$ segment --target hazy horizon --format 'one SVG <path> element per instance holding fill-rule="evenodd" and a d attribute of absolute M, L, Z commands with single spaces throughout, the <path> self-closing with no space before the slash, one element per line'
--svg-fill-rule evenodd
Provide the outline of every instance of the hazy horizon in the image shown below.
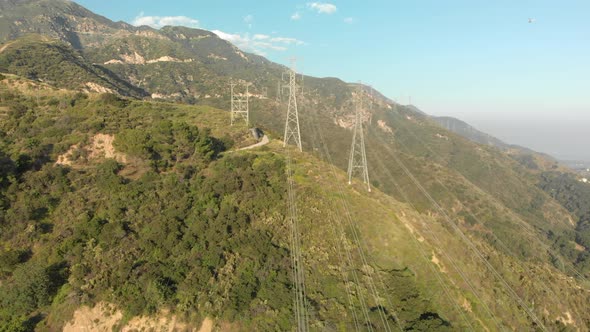
<path fill-rule="evenodd" d="M 534 114 L 510 112 L 510 110 L 503 110 L 495 113 L 491 112 L 480 113 L 476 111 L 471 112 L 445 109 L 432 109 L 415 105 L 428 114 L 436 116 L 451 116 L 466 122 L 481 131 L 491 135 L 509 144 L 519 145 L 540 152 L 548 154 L 560 160 L 577 161 L 583 161 L 590 162 L 590 112 L 583 114 L 579 112 L 562 112 L 571 116 L 561 116 L 557 113 L 541 112 Z"/>

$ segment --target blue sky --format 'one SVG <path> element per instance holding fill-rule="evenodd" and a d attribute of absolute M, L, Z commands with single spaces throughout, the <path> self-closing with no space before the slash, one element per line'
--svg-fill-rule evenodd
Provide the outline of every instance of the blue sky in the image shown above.
<path fill-rule="evenodd" d="M 156 27 L 166 24 L 185 25 L 214 31 L 246 50 L 261 54 L 276 62 L 287 64 L 290 57 L 297 56 L 300 60 L 299 69 L 309 75 L 339 77 L 347 81 L 364 81 L 391 98 L 405 104 L 411 95 L 413 104 L 430 114 L 456 116 L 497 137 L 563 158 L 590 159 L 590 1 L 449 0 L 363 1 L 346 0 L 317 2 L 274 0 L 248 1 L 218 1 L 172 0 L 165 1 L 111 0 L 76 0 L 82 5 L 113 20 L 149 24 Z"/>

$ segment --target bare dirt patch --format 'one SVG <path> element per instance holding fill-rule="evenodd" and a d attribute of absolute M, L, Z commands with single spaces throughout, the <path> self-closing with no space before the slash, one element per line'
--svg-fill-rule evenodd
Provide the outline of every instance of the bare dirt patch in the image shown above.
<path fill-rule="evenodd" d="M 74 156 L 76 152 L 79 148 L 79 144 L 74 144 L 76 145 L 71 146 L 69 150 L 65 153 L 57 157 L 56 165 L 63 165 L 72 166 L 73 164 Z"/>
<path fill-rule="evenodd" d="M 207 317 L 203 322 L 201 325 L 200 330 L 199 328 L 198 332 L 212 332 L 213 328 L 213 320 Z"/>
<path fill-rule="evenodd" d="M 387 125 L 385 121 L 381 120 L 378 120 L 378 125 L 381 130 L 387 133 L 391 133 L 393 132 L 392 128 Z"/>
<path fill-rule="evenodd" d="M 105 158 L 114 159 L 122 163 L 127 163 L 127 158 L 124 154 L 116 152 L 113 143 L 115 138 L 113 135 L 101 134 L 96 134 L 91 141 L 89 158 L 92 159 Z"/>
<path fill-rule="evenodd" d="M 74 312 L 74 316 L 72 320 L 65 325 L 63 331 L 66 332 L 88 331 L 107 332 L 111 332 L 115 326 L 119 323 L 123 316 L 121 312 L 117 310 L 113 311 L 113 307 L 106 303 L 101 302 L 93 308 L 84 306 Z"/>
<path fill-rule="evenodd" d="M 111 93 L 115 94 L 116 93 L 115 91 L 111 89 L 98 84 L 93 82 L 88 82 L 84 84 L 85 88 L 84 91 L 88 92 L 107 93 Z"/>
<path fill-rule="evenodd" d="M 123 164 L 127 164 L 127 157 L 124 153 L 117 153 L 113 145 L 114 137 L 113 135 L 103 134 L 97 134 L 91 138 L 90 143 L 86 146 L 82 146 L 79 144 L 72 145 L 67 152 L 59 156 L 55 164 L 72 166 L 75 164 L 101 159 L 113 159 Z M 87 158 L 79 158 L 75 156 L 79 153 L 87 155 Z"/>
<path fill-rule="evenodd" d="M 101 302 L 93 308 L 85 306 L 80 308 L 74 312 L 73 319 L 65 325 L 63 331 L 68 332 L 87 331 L 110 332 L 116 329 L 123 332 L 142 331 L 164 331 L 168 332 L 179 331 L 197 331 L 196 327 L 179 321 L 176 315 L 172 315 L 167 311 L 162 311 L 154 316 L 142 316 L 134 317 L 121 327 L 121 322 L 123 315 L 121 311 L 117 309 L 111 304 Z M 212 332 L 213 328 L 213 320 L 207 317 L 203 322 L 198 332 Z"/>
<path fill-rule="evenodd" d="M 177 317 L 174 315 L 170 315 L 168 311 L 163 311 L 158 315 L 154 317 L 140 316 L 142 317 L 136 317 L 130 320 L 121 330 L 123 332 L 128 332 L 149 330 L 158 331 L 166 331 L 170 332 L 177 331 L 194 331 L 195 329 L 190 327 L 186 324 L 177 321 Z"/>
<path fill-rule="evenodd" d="M 586 250 L 586 247 L 583 246 L 575 242 L 574 243 L 575 249 L 578 251 L 582 252 Z"/>
<path fill-rule="evenodd" d="M 446 273 L 448 272 L 442 263 L 435 254 L 433 251 L 431 261 L 438 267 L 441 272 Z"/>
<path fill-rule="evenodd" d="M 562 322 L 563 324 L 568 325 L 575 325 L 575 322 L 570 312 L 568 311 L 566 311 L 562 317 L 558 317 L 557 320 Z"/>
<path fill-rule="evenodd" d="M 461 304 L 461 307 L 465 309 L 467 311 L 471 313 L 472 311 L 472 307 L 469 301 L 465 298 L 463 298 L 463 300 Z"/>

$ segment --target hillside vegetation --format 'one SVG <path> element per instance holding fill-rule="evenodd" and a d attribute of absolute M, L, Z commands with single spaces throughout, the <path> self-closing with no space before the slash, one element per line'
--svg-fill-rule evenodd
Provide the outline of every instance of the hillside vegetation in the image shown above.
<path fill-rule="evenodd" d="M 0 72 L 11 73 L 31 79 L 43 81 L 62 88 L 75 89 L 97 92 L 108 92 L 140 98 L 146 96 L 146 92 L 126 82 L 105 68 L 91 64 L 76 51 L 66 44 L 37 35 L 30 35 L 1 46 L 0 59 Z"/>
<path fill-rule="evenodd" d="M 133 316 L 155 314 L 167 308 L 195 327 L 207 316 L 233 323 L 234 329 L 287 330 L 293 326 L 290 266 L 289 228 L 285 220 L 285 164 L 282 148 L 274 144 L 257 152 L 227 153 L 227 149 L 244 139 L 243 128 L 227 126 L 227 113 L 210 108 L 125 100 L 112 95 L 88 95 L 71 92 L 52 92 L 48 86 L 22 90 L 26 82 L 14 77 L 4 79 L 2 137 L 2 258 L 2 321 L 16 329 L 56 329 L 70 320 L 77 307 L 107 302 L 123 310 L 122 324 Z M 424 209 L 404 204 L 376 191 L 372 195 L 343 186 L 345 174 L 307 154 L 295 154 L 295 175 L 298 201 L 301 207 L 302 238 L 311 323 L 316 329 L 352 329 L 354 314 L 361 315 L 366 301 L 372 326 L 380 327 L 379 308 L 383 308 L 390 325 L 410 330 L 462 330 L 467 328 L 531 326 L 526 316 L 494 280 L 475 277 L 486 269 L 462 254 L 465 245 Z M 524 262 L 474 239 L 499 270 L 529 300 L 536 299 L 550 314 L 544 324 L 561 326 L 570 316 L 583 320 L 585 295 L 567 291 L 569 300 L 540 295 L 543 289 L 533 278 L 553 278 L 560 273 L 550 267 Z M 85 148 L 96 134 L 115 135 L 114 146 L 126 161 L 90 157 Z M 545 291 L 554 292 L 561 288 L 575 290 L 573 280 L 554 279 Z M 80 148 L 67 167 L 54 162 L 76 145 Z M 494 297 L 503 299 L 504 306 L 490 306 L 494 301 L 484 289 L 497 289 Z M 461 274 L 471 275 L 476 285 L 465 284 Z M 319 140 L 315 149 L 321 156 L 328 157 Z M 377 286 L 379 296 L 374 299 L 369 285 Z M 369 257 L 369 266 L 362 263 L 361 252 Z M 362 242 L 354 242 L 354 231 L 360 234 Z M 316 127 L 318 137 L 324 137 L 322 127 Z M 41 98 L 26 92 L 43 91 Z M 356 289 L 351 303 L 349 289 Z"/>
<path fill-rule="evenodd" d="M 224 153 L 241 134 L 226 130 L 222 139 L 210 136 L 209 131 L 195 126 L 201 115 L 214 120 L 219 110 L 123 100 L 111 95 L 87 95 L 74 93 L 38 98 L 10 89 L 2 94 L 6 114 L 0 130 L 2 134 L 2 179 L 1 250 L 2 309 L 0 319 L 11 328 L 27 330 L 36 324 L 38 328 L 55 329 L 68 321 L 76 307 L 107 301 L 124 310 L 125 317 L 156 313 L 166 306 L 195 325 L 208 315 L 239 324 L 247 331 L 251 325 L 261 330 L 275 329 L 286 330 L 292 326 L 288 228 L 284 221 L 285 197 L 284 158 L 275 149 L 254 153 Z M 329 328 L 346 327 L 353 322 L 338 318 L 347 315 L 346 291 L 339 271 L 342 267 L 332 243 L 339 241 L 335 236 L 327 243 L 329 213 L 335 206 L 304 209 L 302 220 L 309 228 L 305 233 L 306 267 L 309 278 L 308 289 L 314 326 Z M 421 295 L 429 286 L 412 278 L 413 272 L 388 261 L 380 272 L 390 286 L 382 290 L 393 325 L 395 309 L 403 308 L 400 318 L 404 324 L 421 329 L 450 326 L 450 322 L 438 315 L 433 301 Z M 73 146 L 87 142 L 96 132 L 115 135 L 114 147 L 126 157 L 123 163 L 103 158 L 91 159 L 83 148 L 70 157 L 71 166 L 56 164 L 56 160 Z M 308 182 L 307 167 L 317 162 L 310 160 L 296 169 L 302 181 L 301 196 L 303 205 L 308 200 L 330 202 L 329 191 L 320 191 L 317 184 Z M 390 223 L 378 214 L 365 222 Z M 366 272 L 355 256 L 352 268 Z M 67 100 L 65 108 L 53 100 L 59 98 Z M 358 208 L 375 203 L 365 198 Z M 326 264 L 333 266 L 329 271 L 320 267 Z M 368 293 L 366 286 L 361 284 L 358 289 Z M 318 222 L 319 232 L 310 229 Z M 129 168 L 137 169 L 129 177 Z"/>
<path fill-rule="evenodd" d="M 0 331 L 58 330 L 86 311 L 98 312 L 97 324 L 109 319 L 117 330 L 143 316 L 156 320 L 163 315 L 197 329 L 206 317 L 219 330 L 293 330 L 293 247 L 287 200 L 297 203 L 306 291 L 305 297 L 312 330 L 503 331 L 585 331 L 590 325 L 590 246 L 588 242 L 588 186 L 542 155 L 479 144 L 442 127 L 414 106 L 400 106 L 370 88 L 332 78 L 297 77 L 301 87 L 298 99 L 304 153 L 284 148 L 277 140 L 284 129 L 286 106 L 277 86 L 286 68 L 239 49 L 208 31 L 177 27 L 154 29 L 113 22 L 69 1 L 11 0 L 0 3 L 0 107 Z M 345 186 L 355 97 L 363 96 L 368 165 L 373 192 L 369 193 L 358 182 Z M 271 137 L 271 144 L 249 151 L 237 149 L 255 143 L 244 125 L 229 126 L 228 81 L 250 83 L 250 121 Z M 295 199 L 288 194 L 288 171 L 293 171 Z"/>

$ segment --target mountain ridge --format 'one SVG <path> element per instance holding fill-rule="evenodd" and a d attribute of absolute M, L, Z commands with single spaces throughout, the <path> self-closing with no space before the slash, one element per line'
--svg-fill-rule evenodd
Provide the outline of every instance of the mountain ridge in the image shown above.
<path fill-rule="evenodd" d="M 11 312 L 0 311 L 0 317 L 27 322 L 36 309 L 48 315 L 39 326 L 60 327 L 81 304 L 95 305 L 101 300 L 113 301 L 128 315 L 153 314 L 158 305 L 187 314 L 190 321 L 199 322 L 205 314 L 250 328 L 283 330 L 292 328 L 290 296 L 288 224 L 283 211 L 285 151 L 276 139 L 267 146 L 233 156 L 226 151 L 245 142 L 246 127 L 229 126 L 227 89 L 229 78 L 252 83 L 251 121 L 273 137 L 281 137 L 286 106 L 276 86 L 286 68 L 249 54 L 207 32 L 185 28 L 141 29 L 142 33 L 114 32 L 106 23 L 103 34 L 79 37 L 83 59 L 169 101 L 127 99 L 114 95 L 52 90 L 52 86 L 10 75 L 1 79 L 0 132 L 0 239 L 3 245 L 0 260 L 0 282 L 17 290 L 27 289 L 50 277 L 56 282 L 38 299 L 25 292 L 8 292 Z M 345 172 L 352 134 L 350 130 L 357 84 L 304 76 L 304 93 L 298 97 L 304 153 L 293 152 L 294 173 L 303 230 L 303 254 L 309 286 L 310 316 L 315 328 L 336 330 L 354 326 L 350 309 L 362 311 L 362 295 L 370 309 L 366 323 L 379 326 L 379 314 L 385 312 L 388 321 L 415 330 L 466 330 L 471 324 L 482 329 L 584 329 L 590 322 L 586 308 L 590 262 L 586 241 L 588 232 L 586 213 L 576 210 L 573 197 L 552 194 L 551 189 L 566 187 L 571 183 L 550 175 L 545 167 L 534 167 L 496 148 L 475 143 L 440 126 L 420 110 L 392 103 L 363 85 L 368 111 L 364 112 L 368 164 L 375 193 L 367 194 L 356 180 L 347 188 Z M 91 159 L 87 152 L 95 134 L 112 135 L 115 150 L 128 156 L 125 162 L 107 158 Z M 348 265 L 339 263 L 337 245 L 352 252 Z M 75 166 L 55 165 L 60 156 L 68 154 Z M 371 280 L 388 296 L 371 296 Z M 355 218 L 339 235 L 338 221 L 345 223 L 349 214 Z M 348 286 L 360 297 L 347 304 Z M 370 263 L 364 265 L 359 247 L 364 249 Z M 355 242 L 353 235 L 357 230 L 365 242 Z M 31 57 L 31 63 L 42 63 L 42 57 Z"/>

